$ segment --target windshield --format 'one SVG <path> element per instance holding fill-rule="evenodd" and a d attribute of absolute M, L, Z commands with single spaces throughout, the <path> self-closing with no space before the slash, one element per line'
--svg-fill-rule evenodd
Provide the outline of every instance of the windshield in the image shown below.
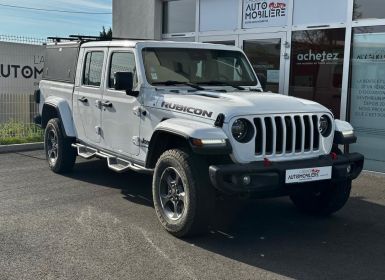
<path fill-rule="evenodd" d="M 237 51 L 206 49 L 168 48 L 144 48 L 142 52 L 147 80 L 151 85 L 163 84 L 168 85 L 187 83 L 203 85 L 224 85 L 247 86 L 255 86 L 259 84 L 248 62 L 242 52 Z"/>

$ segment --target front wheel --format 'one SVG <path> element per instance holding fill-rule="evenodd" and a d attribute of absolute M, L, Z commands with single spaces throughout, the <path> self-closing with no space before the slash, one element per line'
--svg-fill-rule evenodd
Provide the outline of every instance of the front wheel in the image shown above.
<path fill-rule="evenodd" d="M 333 183 L 329 186 L 325 188 L 315 190 L 310 188 L 306 189 L 304 185 L 304 189 L 296 191 L 296 192 L 290 195 L 290 197 L 295 206 L 301 211 L 308 214 L 320 216 L 327 216 L 332 214 L 336 212 L 342 208 L 347 202 L 350 196 L 351 188 L 351 180 L 348 180 L 336 183 Z"/>
<path fill-rule="evenodd" d="M 64 173 L 70 171 L 73 167 L 76 160 L 77 153 L 75 149 L 71 147 L 72 143 L 70 139 L 65 137 L 61 128 L 61 122 L 59 118 L 55 118 L 50 120 L 47 124 L 45 131 L 44 138 L 44 143 L 46 158 L 48 162 L 50 169 L 56 173 Z"/>
<path fill-rule="evenodd" d="M 159 220 L 165 229 L 172 234 L 178 237 L 190 236 L 203 233 L 207 230 L 215 199 L 215 194 L 208 177 L 208 167 L 204 160 L 188 152 L 177 149 L 167 151 L 161 155 L 156 165 L 154 173 L 152 190 L 155 209 Z"/>

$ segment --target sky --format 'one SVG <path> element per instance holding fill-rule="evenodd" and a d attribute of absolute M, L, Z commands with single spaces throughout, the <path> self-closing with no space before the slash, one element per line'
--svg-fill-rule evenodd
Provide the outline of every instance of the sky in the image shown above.
<path fill-rule="evenodd" d="M 5 7 L 1 5 L 8 5 L 21 6 L 42 9 L 52 9 L 70 11 L 96 13 L 112 13 L 112 0 L 0 0 L 0 30 L 0 35 L 9 35 L 24 36 L 38 38 L 44 38 L 51 36 L 65 37 L 71 34 L 94 35 L 98 35 L 104 25 L 107 29 L 112 26 L 112 14 L 77 14 L 31 10 L 17 8 Z"/>

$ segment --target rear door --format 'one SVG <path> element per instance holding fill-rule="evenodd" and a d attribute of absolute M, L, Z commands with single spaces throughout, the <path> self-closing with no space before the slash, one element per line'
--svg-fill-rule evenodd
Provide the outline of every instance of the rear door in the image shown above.
<path fill-rule="evenodd" d="M 84 56 L 81 58 L 83 64 L 80 83 L 75 89 L 74 100 L 74 111 L 76 111 L 77 115 L 75 119 L 78 129 L 79 139 L 87 142 L 91 144 L 100 142 L 101 136 L 101 104 L 104 82 L 104 77 L 105 73 L 104 66 L 106 59 L 107 50 L 102 48 L 88 48 L 80 55 Z"/>

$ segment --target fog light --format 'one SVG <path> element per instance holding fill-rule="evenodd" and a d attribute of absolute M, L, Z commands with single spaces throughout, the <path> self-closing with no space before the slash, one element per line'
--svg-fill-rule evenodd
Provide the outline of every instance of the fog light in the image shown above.
<path fill-rule="evenodd" d="M 251 182 L 251 177 L 247 175 L 246 175 L 242 177 L 242 183 L 245 185 L 249 185 Z"/>

